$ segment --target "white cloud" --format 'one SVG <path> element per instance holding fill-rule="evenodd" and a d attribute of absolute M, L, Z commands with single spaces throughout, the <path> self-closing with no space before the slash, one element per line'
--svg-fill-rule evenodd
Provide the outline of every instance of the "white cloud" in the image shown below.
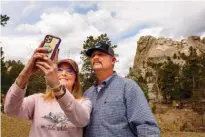
<path fill-rule="evenodd" d="M 178 36 L 185 35 L 196 34 L 200 31 L 205 31 L 204 26 L 205 22 L 204 24 L 205 19 L 204 16 L 205 2 L 202 1 L 198 2 L 185 1 L 181 2 L 175 2 L 177 1 L 169 2 L 142 2 L 136 1 L 138 2 L 131 1 L 133 2 L 104 2 L 98 3 L 98 6 L 100 10 L 102 9 L 111 12 L 115 13 L 116 25 L 119 29 L 120 28 L 125 31 L 130 29 L 130 28 L 138 26 L 136 25 L 144 24 L 150 26 L 158 26 L 162 27 L 166 30 L 164 32 L 163 30 L 161 35 L 165 35 L 169 36 L 171 35 Z M 188 31 L 183 31 L 185 30 L 190 30 Z"/>
<path fill-rule="evenodd" d="M 125 39 L 121 41 L 119 41 L 117 49 L 115 49 L 115 52 L 119 55 L 118 60 L 120 61 L 116 63 L 115 69 L 119 72 L 121 76 L 126 76 L 128 74 L 130 66 L 131 67 L 133 67 L 134 60 L 135 54 L 136 56 L 137 42 L 141 36 L 150 35 L 156 37 L 158 37 L 159 36 L 161 31 L 162 31 L 162 28 L 150 28 L 148 29 L 144 29 L 140 31 L 140 32 L 133 36 L 129 38 Z"/>
<path fill-rule="evenodd" d="M 34 51 L 39 45 L 40 44 L 39 40 L 40 36 L 23 36 L 25 37 L 19 36 L 10 36 L 8 37 L 2 36 L 0 42 L 1 40 L 1 46 L 3 47 L 4 55 L 6 60 L 20 60 L 25 63 L 25 61 L 26 63 Z"/>
<path fill-rule="evenodd" d="M 115 18 L 112 17 L 111 12 L 110 12 L 106 10 L 99 10 L 97 11 L 92 11 L 88 12 L 87 16 L 86 17 L 87 22 L 94 27 L 95 27 L 99 30 L 103 32 L 105 32 L 109 34 L 110 35 L 118 34 L 116 33 L 119 32 L 117 28 L 116 27 L 116 22 Z"/>
<path fill-rule="evenodd" d="M 2 37 L 2 45 L 7 59 L 21 59 L 25 60 L 30 54 L 38 45 L 47 33 L 62 38 L 62 42 L 60 46 L 60 57 L 58 58 L 70 57 L 76 60 L 80 63 L 80 53 L 83 43 L 89 35 L 97 36 L 103 33 L 107 33 L 111 40 L 116 40 L 114 44 L 117 43 L 118 47 L 115 52 L 119 54 L 119 61 L 116 65 L 115 68 L 119 74 L 124 76 L 128 73 L 129 67 L 132 67 L 139 37 L 145 35 L 151 35 L 157 37 L 160 35 L 177 39 L 191 35 L 198 35 L 205 36 L 205 20 L 204 16 L 205 2 L 181 2 L 179 3 L 175 1 L 163 2 L 141 2 L 137 1 L 111 2 L 101 2 L 85 2 L 81 3 L 77 2 L 65 3 L 65 6 L 59 6 L 57 2 L 46 7 L 41 5 L 43 3 L 12 3 L 14 2 L 4 3 L 4 11 L 12 14 L 10 22 L 20 24 L 14 28 L 8 28 L 12 26 L 4 28 L 3 33 L 9 29 L 11 33 L 8 35 Z M 30 15 L 33 14 L 38 14 L 38 20 L 32 23 L 23 23 L 25 22 L 29 22 L 22 17 Z M 76 8 L 90 10 L 86 13 L 76 12 Z M 23 16 L 19 19 L 17 17 L 20 12 Z M 13 34 L 14 30 L 21 37 Z M 98 9 L 94 10 L 95 3 Z M 40 12 L 32 12 L 37 10 L 38 8 Z M 23 22 L 18 23 L 21 19 Z"/>
<path fill-rule="evenodd" d="M 65 52 L 71 52 L 72 54 L 78 52 L 79 54 L 81 49 L 82 50 L 83 41 L 86 40 L 87 36 L 91 35 L 96 36 L 100 35 L 103 32 L 101 32 L 97 29 L 91 25 L 88 24 L 84 16 L 76 13 L 74 14 L 70 14 L 69 12 L 63 11 L 64 12 L 52 13 L 43 13 L 41 16 L 41 20 L 39 21 L 35 24 L 34 25 L 24 24 L 17 27 L 16 30 L 25 34 L 27 32 L 31 32 L 35 33 L 39 32 L 43 35 L 50 34 L 62 38 L 62 43 L 60 46 L 63 55 L 67 56 Z"/>
<path fill-rule="evenodd" d="M 32 1 L 28 3 L 28 4 L 23 10 L 21 14 L 23 16 L 27 16 L 33 12 L 35 10 L 39 8 L 40 8 L 38 4 L 38 2 Z"/>
<path fill-rule="evenodd" d="M 44 13 L 50 14 L 52 13 L 56 13 L 67 12 L 65 11 L 69 12 L 73 12 L 74 10 L 73 9 L 69 9 L 60 7 L 50 7 L 52 8 L 48 8 L 44 10 Z"/>
<path fill-rule="evenodd" d="M 49 33 L 53 33 L 60 36 L 64 36 L 68 33 L 72 33 L 74 31 L 75 25 L 73 23 L 72 16 L 67 12 L 63 12 L 59 13 L 55 13 L 49 14 L 43 13 L 41 16 L 41 20 L 37 23 L 37 27 L 39 27 L 42 33 L 45 34 Z"/>
<path fill-rule="evenodd" d="M 86 9 L 93 8 L 93 6 L 98 2 L 92 1 L 87 2 L 89 1 L 74 1 L 76 2 L 72 2 L 70 7 L 74 8 L 72 9 L 79 8 Z"/>
<path fill-rule="evenodd" d="M 116 62 L 115 69 L 117 72 L 118 73 L 122 76 L 126 76 L 128 74 L 129 68 L 133 66 L 133 61 L 135 56 L 136 50 L 136 37 L 134 36 L 130 38 L 125 40 L 121 41 L 117 44 L 119 46 L 115 49 L 115 53 L 119 55 L 119 57 L 117 57 L 117 60 L 120 62 Z"/>
<path fill-rule="evenodd" d="M 36 27 L 36 26 L 28 24 L 22 24 L 18 26 L 14 29 L 18 32 L 21 33 L 31 33 L 31 34 L 35 33 L 39 33 L 40 32 L 39 28 Z"/>

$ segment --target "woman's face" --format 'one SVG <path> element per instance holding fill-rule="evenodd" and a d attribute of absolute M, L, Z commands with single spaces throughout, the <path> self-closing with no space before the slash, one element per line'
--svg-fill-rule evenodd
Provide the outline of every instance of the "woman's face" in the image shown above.
<path fill-rule="evenodd" d="M 58 80 L 59 80 L 61 84 L 65 85 L 67 89 L 71 92 L 72 90 L 72 88 L 75 82 L 76 76 L 76 75 L 70 64 L 66 63 L 61 63 L 58 67 Z"/>

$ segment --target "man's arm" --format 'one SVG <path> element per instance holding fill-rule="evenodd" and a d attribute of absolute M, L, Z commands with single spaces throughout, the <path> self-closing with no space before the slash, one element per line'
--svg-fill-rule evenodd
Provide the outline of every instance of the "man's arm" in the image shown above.
<path fill-rule="evenodd" d="M 159 128 L 155 119 L 153 115 L 146 99 L 142 90 L 134 81 L 130 80 L 129 80 L 125 88 L 125 97 L 127 109 L 127 115 L 130 127 L 134 134 L 135 134 L 139 137 L 159 137 L 160 135 L 160 133 Z"/>

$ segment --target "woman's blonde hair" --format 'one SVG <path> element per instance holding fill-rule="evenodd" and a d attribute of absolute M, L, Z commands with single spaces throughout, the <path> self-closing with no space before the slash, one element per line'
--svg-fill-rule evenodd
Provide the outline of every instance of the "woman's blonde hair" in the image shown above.
<path fill-rule="evenodd" d="M 74 84 L 72 88 L 72 91 L 70 91 L 72 95 L 73 95 L 75 99 L 79 99 L 83 97 L 83 95 L 80 83 L 80 78 L 79 73 L 78 66 L 76 62 L 70 59 L 65 59 L 67 60 L 61 60 L 58 64 L 58 65 L 63 62 L 66 62 L 71 65 L 73 69 L 75 72 L 76 76 Z M 44 100 L 46 101 L 50 101 L 55 99 L 55 97 L 54 92 L 50 90 L 50 87 L 49 89 L 47 85 L 46 91 L 43 95 Z"/>

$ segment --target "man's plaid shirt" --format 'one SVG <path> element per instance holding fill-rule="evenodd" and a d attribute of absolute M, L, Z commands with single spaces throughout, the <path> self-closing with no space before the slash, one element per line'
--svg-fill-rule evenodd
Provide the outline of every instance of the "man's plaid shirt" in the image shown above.
<path fill-rule="evenodd" d="M 114 73 L 112 76 L 103 82 L 104 86 L 100 90 L 98 93 L 97 88 L 97 84 L 95 84 L 87 90 L 86 90 L 85 94 L 91 101 L 93 106 L 93 110 L 92 110 L 89 124 L 85 127 L 84 132 L 84 137 L 159 137 L 160 133 L 159 128 L 153 115 L 149 107 L 146 99 L 143 92 L 139 86 L 132 80 L 121 77 Z"/>

